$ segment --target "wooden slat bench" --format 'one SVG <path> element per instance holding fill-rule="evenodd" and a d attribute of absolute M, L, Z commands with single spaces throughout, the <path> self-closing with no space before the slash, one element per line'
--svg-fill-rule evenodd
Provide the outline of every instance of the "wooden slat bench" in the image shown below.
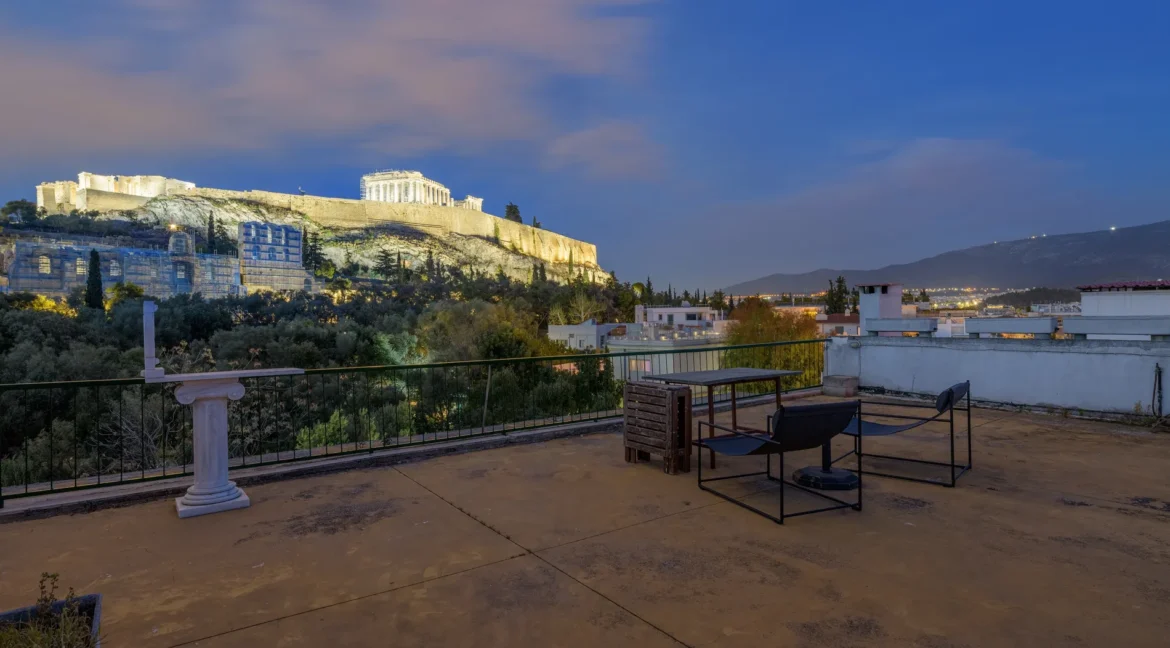
<path fill-rule="evenodd" d="M 649 382 L 631 381 L 626 384 L 624 391 L 624 437 L 626 462 L 635 463 L 639 460 L 649 460 L 651 453 L 663 456 L 663 471 L 672 474 L 690 471 L 690 443 L 692 397 L 690 387 Z"/>

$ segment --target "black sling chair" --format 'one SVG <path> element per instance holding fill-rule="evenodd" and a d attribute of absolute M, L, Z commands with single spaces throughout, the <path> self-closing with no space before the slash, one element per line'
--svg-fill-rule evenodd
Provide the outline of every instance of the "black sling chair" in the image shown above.
<path fill-rule="evenodd" d="M 854 449 L 833 460 L 834 464 L 852 455 L 858 456 L 858 467 L 851 470 L 859 475 L 863 473 L 860 462 L 861 457 L 873 458 L 945 467 L 950 470 L 950 482 L 884 473 L 867 470 L 864 474 L 955 488 L 957 479 L 972 468 L 970 381 L 965 381 L 954 385 L 942 391 L 937 397 L 934 405 L 895 403 L 875 401 L 860 401 L 865 404 L 913 408 L 932 408 L 937 411 L 933 416 L 924 417 L 890 414 L 879 414 L 875 416 L 913 421 L 902 425 L 895 425 L 861 421 L 860 415 L 851 421 L 844 434 L 855 437 Z M 871 453 L 862 453 L 861 437 L 890 436 L 916 428 L 936 420 L 949 424 L 950 462 L 943 462 Z M 955 411 L 966 412 L 967 434 L 967 460 L 965 464 L 957 464 L 955 457 Z M 965 408 L 955 406 L 965 400 Z"/>
<path fill-rule="evenodd" d="M 843 432 L 853 419 L 860 415 L 860 406 L 858 401 L 828 403 L 782 407 L 769 417 L 770 433 L 740 430 L 703 421 L 699 422 L 699 439 L 695 442 L 699 449 L 698 482 L 700 488 L 780 524 L 787 518 L 821 512 L 850 508 L 860 511 L 862 507 L 860 475 L 858 481 L 856 503 L 850 503 L 800 485 L 771 474 L 771 454 L 779 454 L 780 472 L 784 471 L 784 453 L 821 447 Z M 780 516 L 775 516 L 704 485 L 708 482 L 760 475 L 766 475 L 769 480 L 780 482 Z M 766 455 L 766 470 L 704 479 L 702 475 L 702 459 L 701 452 L 703 448 L 716 453 L 733 456 Z M 834 502 L 833 506 L 786 514 L 784 492 L 787 485 Z M 731 434 L 704 439 L 702 433 L 705 425 Z"/>

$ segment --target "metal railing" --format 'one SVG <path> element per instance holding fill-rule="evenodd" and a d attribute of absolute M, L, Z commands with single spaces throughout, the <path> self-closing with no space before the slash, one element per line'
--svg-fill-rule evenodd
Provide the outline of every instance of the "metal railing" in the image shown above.
<path fill-rule="evenodd" d="M 824 366 L 823 339 L 731 346 L 686 347 L 682 349 L 406 365 L 311 369 L 301 375 L 244 379 L 245 395 L 229 405 L 229 450 L 232 469 L 359 453 L 620 416 L 623 383 L 649 375 L 732 367 L 795 369 L 802 374 L 783 379 L 784 391 L 820 386 Z M 5 499 L 190 475 L 193 452 L 190 408 L 175 401 L 173 383 L 147 384 L 140 378 L 0 385 L 0 507 Z M 771 392 L 775 386 L 771 382 L 737 386 L 739 398 Z M 694 404 L 706 404 L 706 390 L 697 390 Z M 716 402 L 729 399 L 728 389 L 715 392 Z"/>

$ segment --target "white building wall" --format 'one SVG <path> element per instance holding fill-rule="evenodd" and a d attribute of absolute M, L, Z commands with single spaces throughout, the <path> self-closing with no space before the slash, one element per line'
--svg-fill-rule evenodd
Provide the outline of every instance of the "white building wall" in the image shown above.
<path fill-rule="evenodd" d="M 1170 315 L 1170 290 L 1156 290 L 1126 291 L 1081 292 L 1081 316 Z M 1150 335 L 1088 335 L 1089 339 L 1138 340 L 1150 340 Z"/>
<path fill-rule="evenodd" d="M 549 325 L 548 334 L 549 340 L 564 342 L 572 351 L 583 351 L 606 348 L 609 332 L 622 325 L 616 324 L 577 324 L 575 325 Z"/>
<path fill-rule="evenodd" d="M 1170 315 L 1170 290 L 1148 290 L 1144 291 L 1081 292 L 1081 314 L 1085 316 L 1165 315 Z"/>
<path fill-rule="evenodd" d="M 1149 413 L 1152 398 L 1155 364 L 1170 369 L 1170 344 L 1163 342 L 1096 340 L 1053 340 L 894 338 L 876 337 L 834 338 L 826 345 L 826 375 L 858 376 L 861 387 L 931 394 L 963 380 L 971 380 L 972 398 L 994 402 L 1077 410 L 1135 413 L 1135 409 Z"/>

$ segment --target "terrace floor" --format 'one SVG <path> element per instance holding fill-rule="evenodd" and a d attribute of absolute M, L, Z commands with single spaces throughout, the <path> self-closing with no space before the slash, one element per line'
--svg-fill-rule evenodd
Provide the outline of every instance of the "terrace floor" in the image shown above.
<path fill-rule="evenodd" d="M 105 646 L 678 646 L 1165 646 L 1170 624 L 1170 438 L 1127 426 L 979 409 L 974 414 L 975 469 L 954 489 L 876 478 L 867 478 L 864 512 L 839 511 L 788 520 L 782 527 L 697 489 L 694 475 L 667 476 L 656 464 L 625 464 L 619 435 L 603 434 L 451 456 L 396 467 L 362 470 L 252 486 L 250 509 L 179 521 L 169 500 L 55 518 L 0 524 L 0 610 L 31 603 L 41 571 L 59 572 L 63 585 L 103 594 Z M 869 451 L 908 450 L 946 457 L 944 436 L 919 429 L 906 438 L 872 441 Z M 776 506 L 775 489 L 767 482 L 726 483 L 758 506 Z M 761 424 L 767 408 L 741 410 L 740 423 Z M 789 469 L 816 462 L 812 454 L 789 457 Z M 788 499 L 790 509 L 815 501 L 797 492 Z"/>

